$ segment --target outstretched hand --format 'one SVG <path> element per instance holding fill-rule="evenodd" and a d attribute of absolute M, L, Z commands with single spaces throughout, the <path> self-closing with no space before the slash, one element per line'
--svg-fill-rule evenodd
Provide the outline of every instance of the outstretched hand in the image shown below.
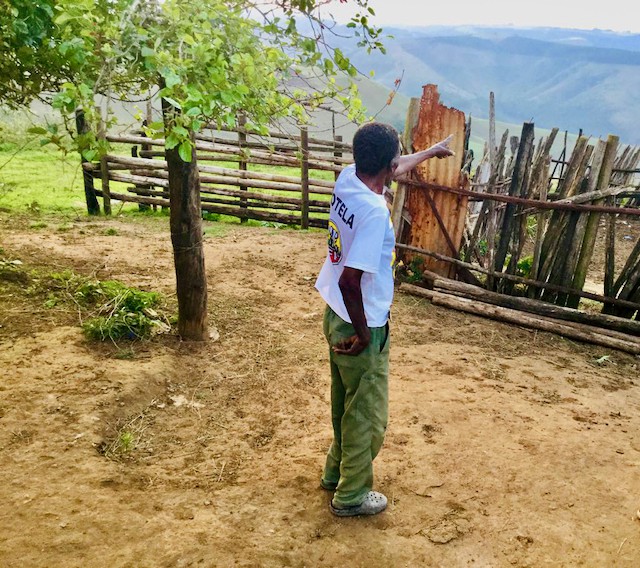
<path fill-rule="evenodd" d="M 412 154 L 403 155 L 398 158 L 395 169 L 393 173 L 393 179 L 397 179 L 409 172 L 418 165 L 424 161 L 433 157 L 442 158 L 453 156 L 454 152 L 448 147 L 454 135 L 449 135 L 448 137 L 432 146 L 427 149 L 416 152 Z"/>
<path fill-rule="evenodd" d="M 429 149 L 434 157 L 442 158 L 454 155 L 454 153 L 449 147 L 450 142 L 454 138 L 452 134 L 446 138 L 430 147 Z"/>

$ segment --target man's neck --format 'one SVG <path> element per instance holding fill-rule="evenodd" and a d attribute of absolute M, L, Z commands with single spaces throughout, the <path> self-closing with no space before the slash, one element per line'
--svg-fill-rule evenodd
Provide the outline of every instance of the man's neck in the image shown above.
<path fill-rule="evenodd" d="M 383 193 L 387 174 L 384 170 L 375 175 L 369 175 L 356 172 L 358 179 L 372 191 L 377 194 L 382 195 Z"/>

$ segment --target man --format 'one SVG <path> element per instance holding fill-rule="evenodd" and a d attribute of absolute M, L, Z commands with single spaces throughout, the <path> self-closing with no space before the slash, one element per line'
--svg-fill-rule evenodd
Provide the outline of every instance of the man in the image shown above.
<path fill-rule="evenodd" d="M 316 282 L 317 289 L 327 304 L 323 323 L 324 333 L 330 347 L 332 421 L 334 438 L 326 459 L 321 485 L 325 489 L 335 491 L 330 507 L 331 512 L 338 516 L 373 515 L 385 510 L 387 502 L 385 495 L 372 491 L 373 481 L 372 462 L 381 448 L 388 419 L 389 312 L 393 296 L 395 252 L 395 240 L 389 212 L 383 194 L 391 180 L 409 171 L 421 162 L 432 157 L 442 158 L 453 154 L 448 147 L 450 137 L 426 150 L 401 157 L 398 132 L 389 125 L 373 122 L 359 128 L 353 139 L 354 164 L 345 168 L 336 182 L 331 201 L 327 257 Z"/>

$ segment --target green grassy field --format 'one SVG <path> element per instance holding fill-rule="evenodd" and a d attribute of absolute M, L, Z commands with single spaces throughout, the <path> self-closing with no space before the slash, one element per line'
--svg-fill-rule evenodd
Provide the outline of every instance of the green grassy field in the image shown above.
<path fill-rule="evenodd" d="M 33 217 L 31 224 L 34 229 L 54 223 L 63 229 L 67 222 L 79 217 L 87 216 L 87 211 L 80 160 L 76 154 L 63 155 L 59 150 L 49 147 L 40 147 L 37 140 L 24 143 L 0 139 L 0 211 L 16 215 L 24 214 Z M 168 217 L 168 210 L 161 209 L 141 211 L 136 203 L 125 203 L 113 200 L 112 205 L 112 215 L 141 218 Z M 218 225 L 239 224 L 240 218 L 215 214 L 205 214 L 205 233 L 214 236 L 225 230 Z M 280 175 L 300 176 L 300 170 L 295 168 L 277 168 Z M 127 184 L 111 182 L 111 191 L 126 193 Z M 323 179 L 334 179 L 331 172 L 313 172 L 312 177 Z M 247 224 L 260 226 L 269 225 L 287 228 L 279 224 L 249 220 Z M 129 155 L 129 147 L 114 147 L 114 154 Z M 273 172 L 273 168 L 258 165 L 253 167 L 256 171 Z M 222 163 L 215 163 L 221 167 L 237 168 L 237 162 Z M 263 190 L 267 193 L 276 194 L 283 192 Z M 297 196 L 291 192 L 286 192 L 286 196 Z M 96 188 L 101 183 L 96 179 Z M 98 198 L 101 208 L 102 199 Z M 319 196 L 326 199 L 330 196 Z"/>
<path fill-rule="evenodd" d="M 49 146 L 40 146 L 38 138 L 27 133 L 28 122 L 6 115 L 0 117 L 0 210 L 15 213 L 35 213 L 43 215 L 83 216 L 87 214 L 83 185 L 82 172 L 79 156 L 73 152 L 66 155 L 56 148 Z M 114 215 L 166 215 L 166 211 L 150 211 L 141 213 L 137 204 L 114 201 L 112 206 Z M 481 137 L 486 129 L 486 121 L 475 120 L 471 145 L 475 153 L 474 167 L 479 162 L 484 142 Z M 299 178 L 300 170 L 296 168 L 276 168 L 269 166 L 254 165 L 249 167 L 254 171 L 275 173 Z M 333 172 L 313 171 L 309 173 L 313 179 L 333 180 Z M 219 215 L 205 215 L 206 219 L 238 223 L 240 219 Z M 130 155 L 130 147 L 126 145 L 115 145 L 112 152 L 124 156 Z M 111 182 L 111 191 L 126 193 L 128 184 Z M 211 165 L 230 168 L 238 168 L 237 162 L 202 162 Z M 279 191 L 262 190 L 271 194 L 284 194 Z M 328 199 L 328 196 L 313 196 L 314 199 Z M 286 196 L 300 196 L 296 193 L 285 192 Z M 95 187 L 99 187 L 98 179 Z"/>

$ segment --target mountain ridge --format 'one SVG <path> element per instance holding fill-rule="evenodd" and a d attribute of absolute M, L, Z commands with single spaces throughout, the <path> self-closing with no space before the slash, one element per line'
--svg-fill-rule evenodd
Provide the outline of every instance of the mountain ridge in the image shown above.
<path fill-rule="evenodd" d="M 491 92 L 495 95 L 497 120 L 514 124 L 532 120 L 537 126 L 548 129 L 555 127 L 575 133 L 582 132 L 593 137 L 605 137 L 609 134 L 619 135 L 622 143 L 640 144 L 640 134 L 636 124 L 640 115 L 640 34 L 624 34 L 599 30 L 578 30 L 558 28 L 523 28 L 507 27 L 438 26 L 414 28 L 389 28 L 384 31 L 394 34 L 394 38 L 385 40 L 387 55 L 375 52 L 371 54 L 346 41 L 339 45 L 357 68 L 366 73 L 372 69 L 376 81 L 391 91 L 396 80 L 402 76 L 397 102 L 408 105 L 409 98 L 421 96 L 423 84 L 437 84 L 443 104 L 457 108 L 469 115 L 484 119 L 488 118 L 488 99 Z M 367 99 L 363 97 L 364 106 L 369 106 Z"/>

